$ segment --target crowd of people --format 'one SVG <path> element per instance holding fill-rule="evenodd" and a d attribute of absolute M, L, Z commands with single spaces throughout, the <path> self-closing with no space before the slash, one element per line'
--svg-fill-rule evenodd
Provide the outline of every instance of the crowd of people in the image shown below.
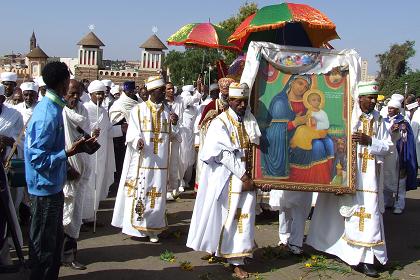
<path fill-rule="evenodd" d="M 161 76 L 151 76 L 139 88 L 132 80 L 116 86 L 111 80 L 78 81 L 71 77 L 65 63 L 53 62 L 46 65 L 40 78 L 17 86 L 17 75 L 9 72 L 1 73 L 0 98 L 0 147 L 3 163 L 12 157 L 25 161 L 26 186 L 12 188 L 13 215 L 19 216 L 19 210 L 30 209 L 29 239 L 31 279 L 57 279 L 61 264 L 77 269 L 87 269 L 76 259 L 77 241 L 82 225 L 96 224 L 96 214 L 100 202 L 107 198 L 111 185 L 119 186 L 111 224 L 122 229 L 123 234 L 147 239 L 153 243 L 159 242 L 159 234 L 168 227 L 166 216 L 166 202 L 176 199 L 192 182 L 197 194 L 186 245 L 193 250 L 207 252 L 211 256 L 223 258 L 231 265 L 235 276 L 242 279 L 248 277 L 244 259 L 251 257 L 255 248 L 254 231 L 258 192 L 271 192 L 271 208 L 279 211 L 279 245 L 298 255 L 303 253 L 305 223 L 311 208 L 312 193 L 272 190 L 270 185 L 256 186 L 252 178 L 249 157 L 253 145 L 259 145 L 261 133 L 249 106 L 250 89 L 247 84 L 241 84 L 230 78 L 222 78 L 213 84 L 205 85 L 200 75 L 195 85 L 184 85 L 180 91 Z M 405 192 L 417 188 L 417 163 L 420 159 L 420 117 L 419 104 L 415 97 L 394 93 L 383 109 L 377 100 L 379 91 L 375 82 L 368 83 L 360 82 L 351 123 L 352 140 L 357 146 L 357 185 L 355 194 L 339 196 L 328 194 L 319 194 L 313 215 L 306 243 L 316 249 L 336 256 L 368 276 L 377 277 L 378 273 L 373 265 L 376 258 L 382 264 L 386 264 L 387 256 L 382 216 L 385 208 L 391 207 L 394 214 L 402 214 L 405 206 Z M 0 218 L 0 264 L 10 263 L 9 245 L 6 239 L 7 223 Z"/>

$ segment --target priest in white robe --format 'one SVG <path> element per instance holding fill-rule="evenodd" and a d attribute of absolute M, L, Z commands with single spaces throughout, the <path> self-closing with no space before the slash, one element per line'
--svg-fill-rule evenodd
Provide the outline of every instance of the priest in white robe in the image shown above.
<path fill-rule="evenodd" d="M 165 96 L 165 82 L 160 76 L 148 78 L 146 85 L 150 99 L 135 106 L 131 112 L 128 130 L 126 139 L 127 147 L 122 174 L 119 187 L 111 225 L 122 228 L 124 234 L 137 237 L 148 237 L 151 242 L 155 243 L 159 241 L 158 234 L 167 228 L 166 211 L 166 192 L 168 176 L 169 161 L 170 141 L 178 132 L 178 117 L 175 113 L 171 113 L 169 107 L 163 103 Z"/>
<path fill-rule="evenodd" d="M 190 180 L 192 175 L 192 169 L 195 162 L 196 156 L 194 145 L 194 123 L 197 116 L 197 106 L 201 98 L 201 93 L 197 90 L 194 89 L 193 85 L 185 85 L 182 89 L 181 97 L 183 101 L 184 105 L 184 110 L 182 118 L 181 131 L 181 135 L 182 141 L 180 147 L 180 157 L 181 161 L 180 170 L 181 182 L 180 187 L 182 191 L 186 187 Z"/>
<path fill-rule="evenodd" d="M 201 159 L 204 163 L 200 178 L 200 184 L 188 234 L 187 246 L 197 251 L 204 251 L 217 256 L 226 258 L 234 268 L 234 272 L 240 279 L 248 277 L 248 273 L 243 268 L 245 257 L 252 257 L 256 245 L 254 237 L 256 194 L 253 181 L 250 177 L 250 166 L 247 165 L 251 144 L 259 144 L 260 133 L 257 125 L 249 124 L 256 120 L 247 109 L 249 89 L 246 84 L 231 83 L 229 90 L 229 109 L 217 116 L 211 123 L 208 129 L 201 154 Z"/>
<path fill-rule="evenodd" d="M 331 194 L 319 194 L 316 207 L 311 222 L 307 243 L 316 249 L 336 256 L 363 273 L 376 278 L 378 274 L 373 265 L 375 258 L 383 265 L 388 261 L 387 256 L 382 215 L 384 211 L 383 184 L 383 161 L 393 144 L 391 138 L 380 114 L 374 110 L 377 101 L 378 87 L 377 82 L 360 82 L 357 91 L 358 96 L 355 102 L 351 123 L 352 141 L 357 142 L 357 165 L 356 194 L 338 196 Z"/>
<path fill-rule="evenodd" d="M 19 134 L 23 128 L 23 122 L 22 117 L 18 111 L 4 104 L 6 99 L 5 94 L 5 87 L 0 83 L 0 152 L 2 163 L 9 154 L 11 149 Z M 12 264 L 9 252 L 9 244 L 2 235 L 1 241 L 3 241 L 0 247 L 0 265 L 7 265 Z M 17 216 L 15 211 L 11 211 L 12 218 L 14 221 L 16 231 L 18 235 L 19 241 L 22 247 L 23 243 L 21 230 L 18 221 Z M 15 208 L 10 194 L 7 190 L 7 194 L 9 202 L 9 209 Z M 2 234 L 4 234 L 6 228 L 3 228 Z"/>
<path fill-rule="evenodd" d="M 131 110 L 138 104 L 139 104 L 139 100 L 135 93 L 135 81 L 127 81 L 123 83 L 123 92 L 121 96 L 115 101 L 113 103 L 109 111 L 109 115 L 111 123 L 115 126 L 122 125 L 125 129 L 128 125 Z M 126 136 L 124 132 L 121 137 L 114 138 L 113 142 L 115 154 L 115 158 L 116 170 L 114 177 L 115 183 L 118 187 L 121 176 L 124 160 L 124 156 L 126 152 L 125 140 Z"/>
<path fill-rule="evenodd" d="M 0 75 L 1 82 L 4 87 L 4 95 L 6 98 L 4 104 L 8 106 L 12 106 L 13 108 L 13 96 L 15 89 L 17 85 L 17 74 L 13 72 L 2 72 Z"/>
<path fill-rule="evenodd" d="M 82 223 L 83 202 L 85 194 L 85 190 L 89 185 L 90 176 L 94 176 L 91 164 L 90 157 L 95 157 L 85 153 L 79 153 L 72 157 L 68 158 L 68 173 L 67 180 L 63 188 L 64 198 L 63 220 L 64 232 L 64 240 L 62 261 L 63 265 L 74 269 L 83 270 L 87 268 L 76 260 L 77 250 L 77 241 Z M 79 82 L 75 80 L 70 80 L 69 88 L 64 98 L 67 104 L 63 109 L 63 117 L 65 140 L 65 144 L 67 149 L 71 148 L 72 144 L 82 137 L 81 130 L 87 133 L 90 131 L 89 115 L 86 109 L 80 102 L 80 97 L 82 88 Z"/>
<path fill-rule="evenodd" d="M 180 145 L 182 141 L 181 137 L 178 133 L 177 138 L 170 142 L 171 148 L 170 146 L 171 151 L 169 174 L 167 192 L 166 196 L 168 201 L 172 201 L 176 199 L 179 195 L 180 190 L 179 189 L 181 177 L 180 170 L 181 163 L 180 156 Z M 168 106 L 171 112 L 175 113 L 179 117 L 178 122 L 182 124 L 182 118 L 184 110 L 184 105 L 182 97 L 174 95 L 174 86 L 171 82 L 167 82 L 165 86 L 165 99 Z"/>
<path fill-rule="evenodd" d="M 97 140 L 101 147 L 94 155 L 90 157 L 90 162 L 89 164 L 95 172 L 90 177 L 89 187 L 86 190 L 83 211 L 83 219 L 90 221 L 93 219 L 99 205 L 99 202 L 106 199 L 108 195 L 109 188 L 114 181 L 115 162 L 113 142 L 113 138 L 122 136 L 123 130 L 122 132 L 123 127 L 119 125 L 113 127 L 109 119 L 107 110 L 100 105 L 104 99 L 104 93 L 106 89 L 101 81 L 95 80 L 90 83 L 88 89 L 91 99 L 89 102 L 83 104 L 88 112 L 91 132 L 98 128 L 100 132 Z"/>

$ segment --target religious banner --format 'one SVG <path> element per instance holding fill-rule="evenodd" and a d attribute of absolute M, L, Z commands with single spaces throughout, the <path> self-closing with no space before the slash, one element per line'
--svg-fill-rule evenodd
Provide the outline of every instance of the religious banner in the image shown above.
<path fill-rule="evenodd" d="M 359 57 L 355 51 L 347 50 L 340 52 L 333 50 L 281 46 L 270 43 L 252 42 L 249 47 L 241 82 L 245 82 L 253 89 L 250 104 L 262 134 L 259 146 L 254 147 L 252 160 L 252 176 L 257 185 L 271 184 L 274 189 L 343 193 L 351 193 L 355 191 L 356 169 L 355 145 L 351 143 L 350 125 L 352 109 L 352 100 L 360 69 Z"/>

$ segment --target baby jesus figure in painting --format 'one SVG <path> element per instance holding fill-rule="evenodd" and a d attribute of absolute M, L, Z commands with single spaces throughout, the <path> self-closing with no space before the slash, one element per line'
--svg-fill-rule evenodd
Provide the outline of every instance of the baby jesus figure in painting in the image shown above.
<path fill-rule="evenodd" d="M 291 140 L 290 145 L 291 148 L 300 148 L 304 150 L 312 150 L 312 140 L 325 138 L 327 136 L 329 125 L 329 120 L 326 112 L 322 110 L 325 104 L 325 98 L 324 94 L 319 90 L 315 89 L 311 89 L 304 93 L 303 100 L 304 105 L 307 109 L 307 120 L 306 124 L 299 126 L 296 131 Z"/>

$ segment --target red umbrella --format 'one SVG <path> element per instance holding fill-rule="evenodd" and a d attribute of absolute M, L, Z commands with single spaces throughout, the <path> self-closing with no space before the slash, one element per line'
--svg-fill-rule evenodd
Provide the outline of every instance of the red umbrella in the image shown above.
<path fill-rule="evenodd" d="M 335 24 L 326 16 L 318 10 L 308 5 L 303 4 L 283 3 L 281 4 L 267 6 L 262 8 L 244 20 L 229 38 L 228 41 L 235 44 L 242 49 L 247 47 L 250 41 L 263 41 L 286 45 L 292 45 L 314 47 L 323 47 L 328 41 L 339 38 L 337 33 Z"/>

